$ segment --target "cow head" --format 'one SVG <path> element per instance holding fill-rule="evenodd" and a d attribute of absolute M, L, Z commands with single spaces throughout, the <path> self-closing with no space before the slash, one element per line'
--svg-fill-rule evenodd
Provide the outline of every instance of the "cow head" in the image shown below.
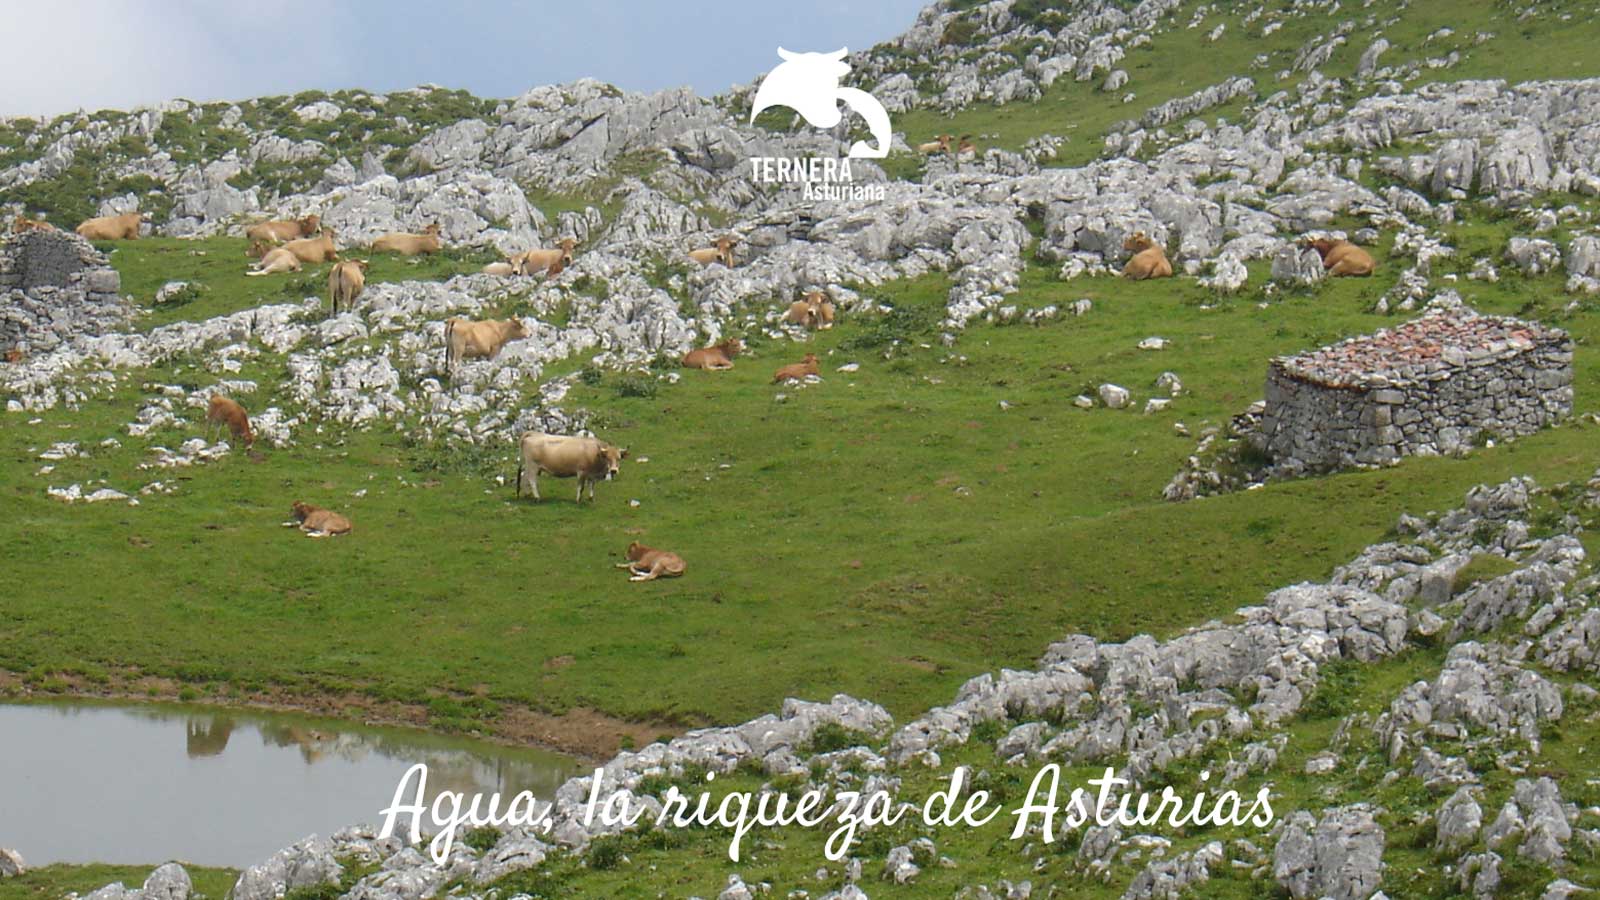
<path fill-rule="evenodd" d="M 1320 257 L 1325 258 L 1335 245 L 1335 241 L 1326 237 L 1318 238 L 1312 238 L 1308 237 L 1303 240 L 1303 247 L 1316 250 Z"/>
<path fill-rule="evenodd" d="M 604 469 L 604 478 L 609 481 L 620 476 L 620 461 L 627 458 L 629 452 L 624 448 L 619 448 L 613 445 L 602 443 L 600 447 L 600 457 L 597 461 Z"/>
<path fill-rule="evenodd" d="M 309 515 L 317 509 L 301 501 L 297 501 L 293 503 L 291 510 L 292 515 L 297 521 L 304 522 Z"/>
<path fill-rule="evenodd" d="M 802 362 L 807 365 L 814 366 L 818 364 L 818 358 L 815 353 L 807 353 Z"/>
<path fill-rule="evenodd" d="M 437 237 L 441 232 L 441 225 L 436 221 L 429 224 L 423 231 L 424 235 Z"/>
<path fill-rule="evenodd" d="M 507 320 L 505 328 L 506 341 L 518 340 L 527 338 L 529 333 L 525 324 L 519 317 Z"/>
<path fill-rule="evenodd" d="M 573 261 L 573 250 L 576 245 L 575 239 L 568 237 L 559 241 L 557 246 L 562 250 L 561 262 L 565 265 L 570 265 Z"/>
<path fill-rule="evenodd" d="M 255 239 L 251 244 L 247 252 L 247 256 L 258 259 L 264 257 L 270 248 L 269 244 L 265 241 L 260 239 Z"/>
<path fill-rule="evenodd" d="M 735 357 L 744 350 L 743 342 L 737 338 L 729 338 L 717 346 L 730 360 Z"/>
<path fill-rule="evenodd" d="M 642 558 L 651 549 L 639 541 L 634 541 L 629 544 L 626 553 L 627 559 L 631 561 L 636 561 Z"/>
<path fill-rule="evenodd" d="M 1137 253 L 1156 245 L 1143 230 L 1133 232 L 1123 241 L 1123 249 L 1130 252 Z"/>
<path fill-rule="evenodd" d="M 321 227 L 321 220 L 319 214 L 310 214 L 301 219 L 299 223 L 302 235 L 308 236 L 317 234 Z"/>
<path fill-rule="evenodd" d="M 737 238 L 729 236 L 725 236 L 718 239 L 716 244 L 719 256 L 726 267 L 731 268 L 734 266 L 733 248 L 738 244 Z"/>

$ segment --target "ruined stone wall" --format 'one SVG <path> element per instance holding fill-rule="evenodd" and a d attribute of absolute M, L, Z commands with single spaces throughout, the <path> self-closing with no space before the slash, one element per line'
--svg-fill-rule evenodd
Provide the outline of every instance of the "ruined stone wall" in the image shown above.
<path fill-rule="evenodd" d="M 1450 348 L 1436 357 L 1407 367 L 1406 378 L 1389 378 L 1379 374 L 1353 382 L 1318 379 L 1296 366 L 1294 360 L 1273 360 L 1266 382 L 1266 407 L 1256 445 L 1272 456 L 1274 468 L 1285 474 L 1325 471 L 1355 465 L 1385 464 L 1407 455 L 1431 455 L 1465 451 L 1486 436 L 1499 437 L 1530 434 L 1571 414 L 1573 402 L 1572 341 L 1564 331 L 1535 328 L 1531 338 L 1516 345 L 1494 345 L 1464 349 Z"/>
<path fill-rule="evenodd" d="M 121 279 L 103 254 L 77 235 L 56 230 L 9 236 L 0 245 L 0 352 L 19 350 L 28 354 L 47 352 L 78 334 L 97 334 L 125 327 L 133 310 L 118 294 Z"/>

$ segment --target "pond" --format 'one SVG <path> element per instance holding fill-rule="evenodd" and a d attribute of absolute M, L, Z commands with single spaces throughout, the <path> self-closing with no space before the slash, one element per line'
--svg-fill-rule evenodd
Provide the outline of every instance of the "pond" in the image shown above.
<path fill-rule="evenodd" d="M 0 846 L 18 850 L 32 867 L 54 863 L 154 864 L 173 859 L 205 866 L 247 867 L 311 833 L 327 835 L 346 825 L 379 822 L 402 776 L 414 763 L 428 763 L 428 800 L 442 790 L 510 795 L 525 790 L 547 801 L 563 781 L 586 768 L 578 760 L 557 754 L 401 729 L 371 727 L 303 716 L 186 706 L 71 702 L 0 704 Z"/>

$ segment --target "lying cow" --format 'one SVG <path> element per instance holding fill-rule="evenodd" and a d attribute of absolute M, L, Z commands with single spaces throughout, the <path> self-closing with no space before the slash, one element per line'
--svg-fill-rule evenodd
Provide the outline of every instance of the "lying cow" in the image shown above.
<path fill-rule="evenodd" d="M 719 371 L 733 368 L 733 359 L 744 350 L 742 342 L 736 338 L 730 338 L 716 345 L 692 350 L 682 358 L 681 363 L 685 368 Z"/>
<path fill-rule="evenodd" d="M 792 364 L 780 368 L 774 375 L 772 383 L 778 383 L 791 380 L 801 380 L 809 376 L 816 376 L 820 374 L 817 355 L 808 352 L 800 363 Z"/>
<path fill-rule="evenodd" d="M 92 218 L 81 223 L 76 229 L 76 233 L 87 239 L 108 241 L 117 240 L 132 240 L 140 238 L 140 229 L 144 220 L 143 213 L 135 212 L 116 216 Z"/>
<path fill-rule="evenodd" d="M 1173 270 L 1163 248 L 1142 231 L 1137 231 L 1126 238 L 1123 245 L 1124 250 L 1132 252 L 1133 256 L 1125 266 L 1123 272 L 1125 277 L 1135 280 L 1142 280 L 1154 278 L 1169 278 L 1173 276 Z"/>
<path fill-rule="evenodd" d="M 948 153 L 951 148 L 952 135 L 946 134 L 941 134 L 933 141 L 919 144 L 916 148 L 918 152 L 924 155 L 931 155 L 937 153 Z"/>
<path fill-rule="evenodd" d="M 270 248 L 246 274 L 248 276 L 262 276 L 286 272 L 299 272 L 302 268 L 302 261 L 286 246 Z"/>
<path fill-rule="evenodd" d="M 559 262 L 563 267 L 573 263 L 573 250 L 576 245 L 575 239 L 569 237 L 559 240 L 555 248 L 533 248 L 513 257 L 510 261 L 514 264 L 520 260 L 522 264 L 522 271 L 518 274 L 531 274 L 538 271 L 547 271 Z"/>
<path fill-rule="evenodd" d="M 338 261 L 338 256 L 335 244 L 335 232 L 331 229 L 323 229 L 318 236 L 288 241 L 280 248 L 292 254 L 303 263 L 317 263 Z"/>
<path fill-rule="evenodd" d="M 206 414 L 206 421 L 212 426 L 225 426 L 236 440 L 242 441 L 245 447 L 253 446 L 254 438 L 246 411 L 238 402 L 219 394 L 211 395 Z"/>
<path fill-rule="evenodd" d="M 653 580 L 659 577 L 675 577 L 683 575 L 686 570 L 686 564 L 680 556 L 671 552 L 652 548 L 636 541 L 629 544 L 626 553 L 628 562 L 617 564 L 617 568 L 629 570 L 633 582 Z"/>
<path fill-rule="evenodd" d="M 736 238 L 726 236 L 718 239 L 714 247 L 693 249 L 687 253 L 690 259 L 703 266 L 719 261 L 728 268 L 734 267 L 733 247 L 738 243 Z"/>
<path fill-rule="evenodd" d="M 12 234 L 21 234 L 33 231 L 55 231 L 54 227 L 47 222 L 40 220 L 30 220 L 18 214 L 13 223 Z"/>
<path fill-rule="evenodd" d="M 834 326 L 835 314 L 835 305 L 824 291 L 810 291 L 803 298 L 792 303 L 785 317 L 786 322 L 802 325 L 811 330 L 827 330 Z"/>
<path fill-rule="evenodd" d="M 1329 238 L 1321 238 L 1307 241 L 1306 245 L 1316 250 L 1322 259 L 1325 270 L 1332 276 L 1370 276 L 1375 268 L 1375 262 L 1368 252 L 1349 241 Z"/>
<path fill-rule="evenodd" d="M 264 241 L 270 244 L 280 244 L 288 241 L 316 236 L 321 226 L 320 215 L 312 214 L 297 220 L 277 220 L 255 224 L 248 227 L 245 232 L 246 238 L 252 241 Z"/>
<path fill-rule="evenodd" d="M 620 461 L 627 458 L 628 451 L 591 437 L 553 435 L 539 432 L 528 432 L 521 437 L 516 492 L 519 498 L 525 483 L 529 486 L 535 502 L 542 499 L 538 490 L 538 475 L 545 473 L 561 478 L 578 477 L 577 502 L 582 503 L 584 489 L 587 484 L 591 503 L 594 499 L 594 486 L 598 481 L 619 477 Z"/>
<path fill-rule="evenodd" d="M 463 359 L 480 358 L 493 359 L 507 342 L 526 338 L 528 334 L 526 327 L 520 319 L 492 320 L 477 322 L 459 318 L 451 318 L 445 322 L 446 369 L 453 372 Z"/>
<path fill-rule="evenodd" d="M 346 310 L 352 309 L 354 303 L 364 290 L 365 282 L 365 274 L 369 267 L 368 260 L 351 260 L 338 263 L 329 271 L 329 290 L 332 313 L 337 316 L 342 302 Z"/>
<path fill-rule="evenodd" d="M 292 506 L 293 521 L 283 523 L 289 527 L 298 527 L 310 537 L 323 537 L 349 534 L 354 528 L 349 519 L 338 513 L 302 502 L 296 501 Z"/>
<path fill-rule="evenodd" d="M 377 238 L 372 245 L 373 252 L 388 252 L 408 256 L 430 254 L 439 252 L 443 246 L 440 237 L 441 227 L 436 221 L 427 226 L 421 234 L 405 233 L 388 233 Z"/>

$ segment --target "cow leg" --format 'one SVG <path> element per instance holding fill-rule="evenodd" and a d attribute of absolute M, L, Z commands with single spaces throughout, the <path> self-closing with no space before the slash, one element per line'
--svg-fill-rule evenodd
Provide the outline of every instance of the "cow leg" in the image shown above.
<path fill-rule="evenodd" d="M 580 504 L 583 502 L 583 493 L 586 479 L 581 476 L 578 478 L 577 495 L 576 502 Z"/>
<path fill-rule="evenodd" d="M 658 562 L 646 572 L 641 573 L 636 570 L 630 581 L 637 582 L 647 581 L 656 579 L 659 575 L 662 567 L 662 563 Z"/>
<path fill-rule="evenodd" d="M 538 478 L 539 470 L 534 467 L 528 474 L 529 485 L 533 499 L 537 502 L 542 500 L 538 487 Z"/>

